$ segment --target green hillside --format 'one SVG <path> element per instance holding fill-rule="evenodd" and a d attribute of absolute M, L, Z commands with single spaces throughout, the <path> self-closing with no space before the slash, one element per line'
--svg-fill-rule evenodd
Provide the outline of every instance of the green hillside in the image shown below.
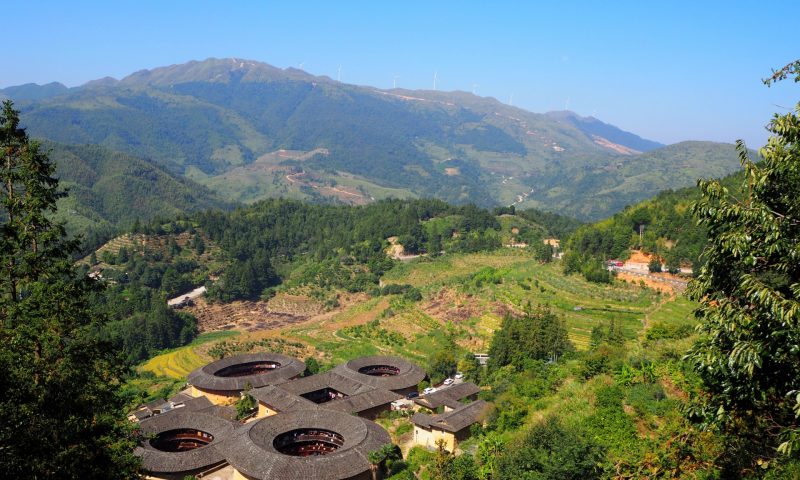
<path fill-rule="evenodd" d="M 700 190 L 696 186 L 681 189 L 662 191 L 652 198 L 627 207 L 622 211 L 602 221 L 577 228 L 566 246 L 567 253 L 604 259 L 615 258 L 626 258 L 630 249 L 642 249 L 647 252 L 653 252 L 664 258 L 668 265 L 697 265 L 702 261 L 701 254 L 706 243 L 707 233 L 705 227 L 697 225 L 691 211 L 691 205 L 700 198 Z M 742 171 L 720 179 L 721 183 L 734 193 L 739 189 L 744 179 Z M 643 233 L 640 240 L 640 226 Z"/>
<path fill-rule="evenodd" d="M 43 147 L 50 151 L 50 157 L 57 166 L 57 175 L 61 180 L 61 185 L 69 190 L 69 196 L 59 201 L 58 217 L 66 222 L 69 230 L 86 236 L 97 230 L 112 230 L 119 227 L 128 227 L 138 220 L 145 223 L 157 217 L 170 218 L 184 213 L 214 208 L 223 208 L 228 205 L 219 199 L 212 191 L 185 178 L 178 176 L 147 160 L 94 145 L 64 145 L 46 141 Z"/>
<path fill-rule="evenodd" d="M 739 168 L 731 146 L 714 144 L 684 144 L 652 150 L 660 145 L 592 118 L 583 118 L 571 113 L 537 114 L 464 92 L 385 90 L 345 84 L 294 69 L 283 70 L 261 63 L 235 59 L 211 59 L 134 73 L 119 81 L 104 79 L 52 95 L 51 89 L 4 89 L 19 94 L 22 117 L 31 134 L 62 143 L 95 144 L 150 159 L 169 170 L 180 173 L 221 193 L 226 199 L 249 202 L 279 196 L 360 204 L 384 197 L 434 197 L 457 203 L 471 202 L 484 206 L 515 205 L 564 213 L 584 219 L 599 219 L 665 188 L 689 186 L 697 177 L 723 175 Z M 302 172 L 303 179 L 290 176 Z"/>

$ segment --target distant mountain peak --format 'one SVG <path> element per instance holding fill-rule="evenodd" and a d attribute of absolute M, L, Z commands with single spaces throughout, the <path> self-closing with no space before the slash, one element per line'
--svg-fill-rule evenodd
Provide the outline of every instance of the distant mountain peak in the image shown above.
<path fill-rule="evenodd" d="M 283 79 L 308 80 L 322 78 L 316 77 L 296 68 L 281 69 L 266 63 L 240 58 L 210 58 L 200 61 L 190 61 L 186 63 L 141 70 L 127 76 L 120 81 L 120 85 L 127 86 L 140 86 L 149 85 L 162 86 L 196 82 L 222 83 L 241 82 L 256 82 L 273 81 Z"/>
<path fill-rule="evenodd" d="M 93 87 L 105 87 L 114 86 L 119 83 L 119 80 L 109 76 L 107 76 L 102 78 L 90 81 L 82 85 L 82 87 L 92 88 Z"/>
<path fill-rule="evenodd" d="M 39 100 L 50 97 L 63 94 L 69 91 L 69 88 L 59 82 L 52 82 L 41 85 L 34 83 L 29 83 L 21 85 L 8 87 L 0 90 L 0 97 L 4 97 L 9 98 L 15 101 L 26 100 Z"/>

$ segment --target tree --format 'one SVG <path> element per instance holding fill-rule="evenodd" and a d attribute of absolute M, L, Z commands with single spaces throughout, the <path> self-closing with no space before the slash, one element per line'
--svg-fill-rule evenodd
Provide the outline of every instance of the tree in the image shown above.
<path fill-rule="evenodd" d="M 649 263 L 648 264 L 648 268 L 649 272 L 654 273 L 658 273 L 662 272 L 662 264 L 661 260 L 657 255 L 653 255 Z"/>
<path fill-rule="evenodd" d="M 556 361 L 563 354 L 572 351 L 573 347 L 568 338 L 568 334 L 564 320 L 551 311 L 549 306 L 540 305 L 532 309 L 530 307 L 524 316 L 516 317 L 509 314 L 503 320 L 500 329 L 494 334 L 489 351 L 489 370 L 493 371 L 507 365 L 511 365 L 518 371 L 525 369 L 527 363 L 533 360 L 543 360 Z"/>
<path fill-rule="evenodd" d="M 548 263 L 552 261 L 553 255 L 553 247 L 549 244 L 545 243 L 541 240 L 533 245 L 534 253 L 534 258 L 541 263 Z"/>
<path fill-rule="evenodd" d="M 598 465 L 603 456 L 602 449 L 585 433 L 575 428 L 562 425 L 556 417 L 550 417 L 534 425 L 521 441 L 506 450 L 498 461 L 496 478 L 500 480 L 526 478 L 561 480 L 569 479 L 582 480 L 601 478 L 601 471 Z"/>
<path fill-rule="evenodd" d="M 237 419 L 242 420 L 250 415 L 258 408 L 258 404 L 253 396 L 249 393 L 253 387 L 249 382 L 245 384 L 245 388 L 239 400 L 237 401 L 235 406 L 237 414 Z"/>
<path fill-rule="evenodd" d="M 306 368 L 302 376 L 309 376 L 317 374 L 320 370 L 320 366 L 318 361 L 314 357 L 310 357 L 305 360 Z"/>
<path fill-rule="evenodd" d="M 128 365 L 97 335 L 105 319 L 90 307 L 88 296 L 99 287 L 90 278 L 76 276 L 69 255 L 77 250 L 77 242 L 66 238 L 63 226 L 52 221 L 50 215 L 55 211 L 57 199 L 63 196 L 53 175 L 55 167 L 19 125 L 19 117 L 10 101 L 5 101 L 0 114 L 0 272 L 0 395 L 0 459 L 5 475 L 14 478 L 133 478 L 138 470 L 138 459 L 131 454 L 136 443 L 122 409 L 122 399 L 115 393 Z"/>
<path fill-rule="evenodd" d="M 481 367 L 479 362 L 471 352 L 466 352 L 458 362 L 457 367 L 459 372 L 463 374 L 465 380 L 479 383 L 481 374 Z"/>
<path fill-rule="evenodd" d="M 717 427 L 739 441 L 739 453 L 727 457 L 743 462 L 741 466 L 775 454 L 796 455 L 800 448 L 800 397 L 798 389 L 800 381 L 800 252 L 800 137 L 800 107 L 799 103 L 795 112 L 774 116 L 768 128 L 772 134 L 759 153 L 763 160 L 757 164 L 750 159 L 743 143 L 737 141 L 737 149 L 745 172 L 741 199 L 734 197 L 718 181 L 699 181 L 702 197 L 692 208 L 700 223 L 708 228 L 708 243 L 704 255 L 706 262 L 688 289 L 690 297 L 701 303 L 695 315 L 702 320 L 699 339 L 688 354 L 702 380 L 706 394 L 693 408 L 691 415 L 705 427 Z M 795 62 L 774 74 L 766 83 L 794 75 L 800 80 L 800 62 Z M 752 453 L 748 460 L 741 454 L 742 450 Z"/>
<path fill-rule="evenodd" d="M 453 374 L 457 368 L 457 364 L 455 354 L 455 345 L 452 344 L 439 349 L 431 356 L 427 366 L 427 371 L 429 375 L 432 385 L 438 384 L 446 378 Z"/>
<path fill-rule="evenodd" d="M 384 473 L 391 472 L 391 465 L 402 458 L 402 454 L 400 448 L 396 445 L 389 443 L 381 446 L 379 449 L 368 452 L 368 458 L 373 479 L 377 479 L 380 472 L 381 474 L 382 479 Z"/>

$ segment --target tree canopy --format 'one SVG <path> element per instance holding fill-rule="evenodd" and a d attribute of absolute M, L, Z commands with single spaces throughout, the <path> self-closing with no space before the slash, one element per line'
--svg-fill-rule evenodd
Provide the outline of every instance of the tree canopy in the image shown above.
<path fill-rule="evenodd" d="M 0 266 L 0 392 L 0 462 L 6 475 L 12 478 L 56 478 L 79 479 L 133 478 L 139 465 L 132 452 L 135 445 L 116 390 L 127 367 L 97 335 L 103 319 L 90 307 L 90 293 L 97 288 L 93 281 L 74 272 L 68 255 L 77 247 L 76 241 L 66 239 L 63 227 L 49 220 L 58 199 L 63 195 L 53 174 L 56 169 L 36 142 L 32 142 L 19 124 L 19 117 L 10 101 L 5 101 L 0 116 Z"/>
<path fill-rule="evenodd" d="M 757 164 L 750 159 L 742 142 L 737 146 L 744 171 L 741 196 L 735 196 L 717 181 L 701 181 L 702 199 L 694 204 L 693 211 L 708 232 L 708 242 L 704 254 L 706 262 L 689 289 L 689 296 L 701 303 L 696 315 L 701 319 L 700 338 L 688 355 L 703 381 L 707 396 L 697 403 L 693 413 L 706 426 L 715 426 L 733 435 L 752 456 L 735 455 L 737 462 L 753 462 L 774 456 L 775 451 L 794 456 L 800 447 L 800 390 L 800 254 L 800 138 L 800 103 L 796 111 L 774 116 L 768 128 L 772 134 L 760 153 L 763 161 Z M 793 63 L 774 74 L 773 81 L 796 73 Z"/>

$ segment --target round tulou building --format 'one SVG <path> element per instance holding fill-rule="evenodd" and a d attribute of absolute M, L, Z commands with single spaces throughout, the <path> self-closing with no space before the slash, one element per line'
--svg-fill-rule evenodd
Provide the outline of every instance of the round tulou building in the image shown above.
<path fill-rule="evenodd" d="M 188 377 L 187 381 L 191 387 L 190 394 L 194 397 L 206 396 L 212 403 L 219 405 L 231 404 L 239 399 L 242 391 L 249 385 L 254 388 L 282 383 L 300 376 L 306 368 L 304 362 L 289 356 L 276 353 L 258 353 L 231 356 L 208 364 L 191 372 Z"/>
<path fill-rule="evenodd" d="M 427 377 L 425 371 L 417 365 L 398 357 L 390 356 L 366 356 L 351 360 L 336 367 L 332 371 L 338 374 L 352 379 L 369 386 L 394 392 L 403 395 L 417 391 L 418 384 Z"/>
<path fill-rule="evenodd" d="M 273 479 L 290 480 L 370 480 L 372 476 L 368 454 L 391 442 L 388 433 L 378 425 L 368 420 L 346 413 L 322 409 L 294 411 L 268 417 L 249 423 L 235 431 L 221 447 L 225 457 L 234 470 L 233 478 L 237 480 L 269 480 Z"/>
<path fill-rule="evenodd" d="M 161 479 L 174 479 L 181 480 L 227 462 L 219 447 L 232 433 L 238 424 L 213 415 L 197 412 L 176 412 L 155 416 L 141 422 L 140 426 L 144 439 L 136 449 L 135 454 L 141 457 L 143 467 L 149 474 Z"/>

